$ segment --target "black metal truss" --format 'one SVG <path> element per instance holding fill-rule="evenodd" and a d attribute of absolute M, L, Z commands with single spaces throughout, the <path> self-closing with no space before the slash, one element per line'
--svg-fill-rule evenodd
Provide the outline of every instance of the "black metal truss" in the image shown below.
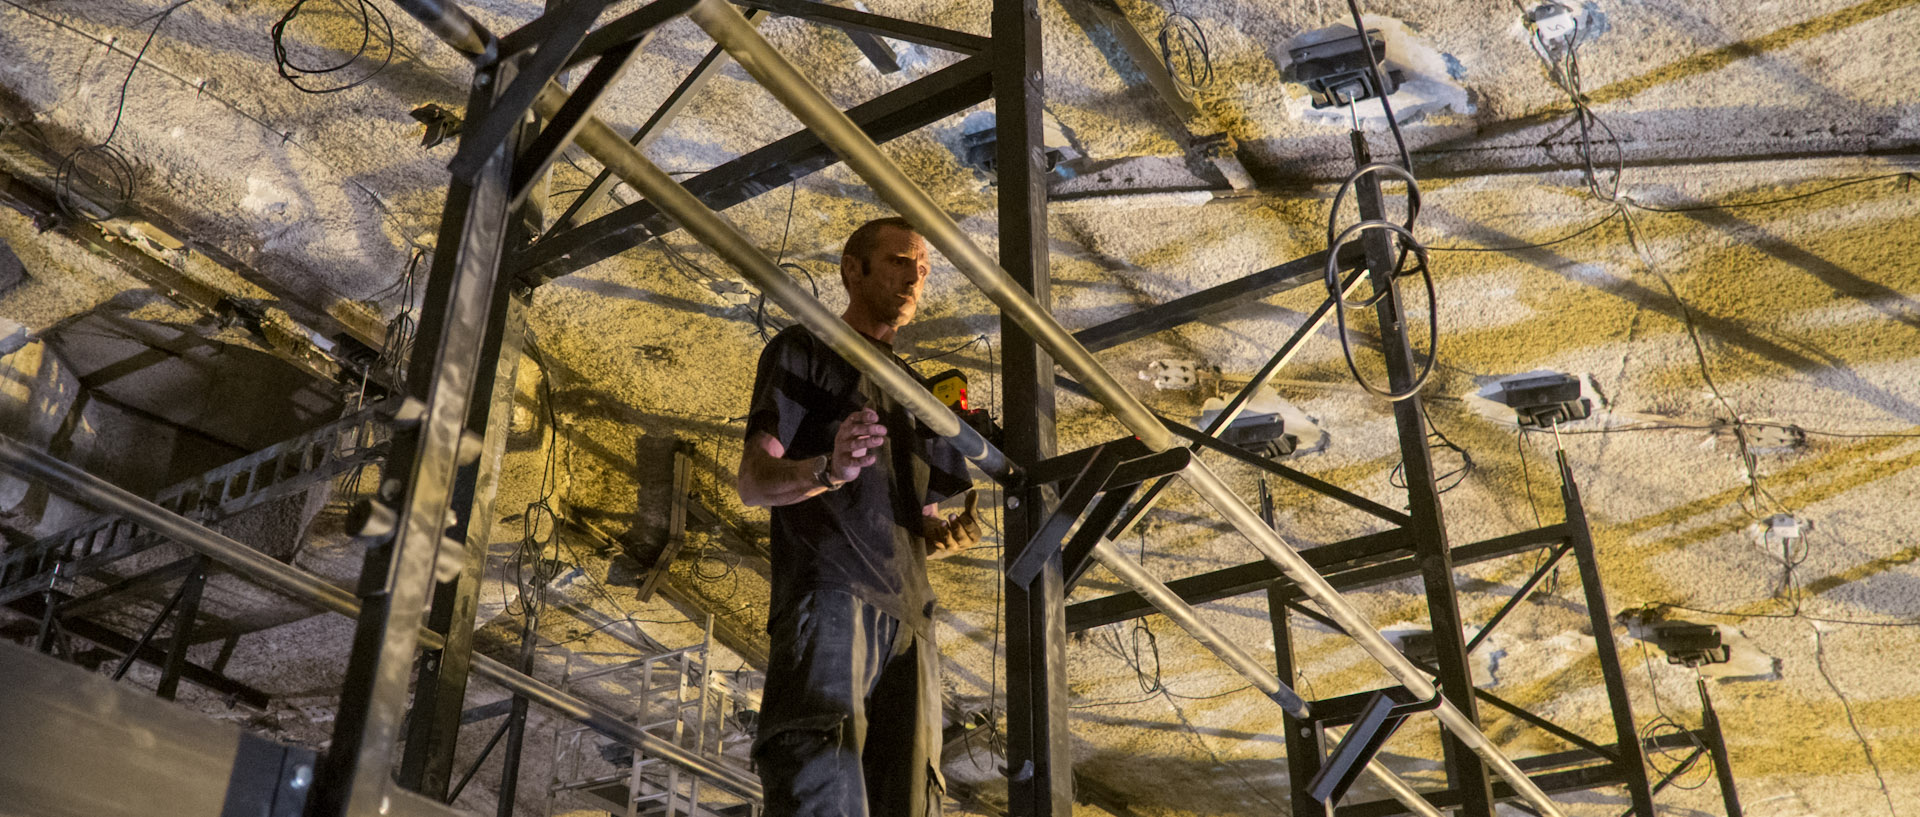
<path fill-rule="evenodd" d="M 764 10 L 780 15 L 805 19 L 856 33 L 885 37 L 972 56 L 987 53 L 990 38 L 944 28 L 877 15 L 809 0 L 733 0 L 737 5 Z"/>
<path fill-rule="evenodd" d="M 992 90 L 992 67 L 986 57 L 971 57 L 848 110 L 847 115 L 877 142 L 885 143 L 986 100 Z M 520 281 L 537 285 L 635 248 L 649 239 L 672 232 L 678 227 L 649 202 L 642 201 L 622 208 L 566 232 L 548 237 L 510 258 L 509 268 Z M 724 210 L 837 163 L 839 158 L 815 135 L 804 129 L 685 181 L 684 186 L 712 210 Z"/>
<path fill-rule="evenodd" d="M 593 31 L 602 2 L 587 0 L 555 10 L 498 42 L 497 61 L 476 72 L 476 122 L 462 139 L 408 392 L 465 408 L 476 396 L 474 366 L 499 350 L 485 339 L 507 321 L 503 302 L 514 281 L 537 284 L 585 267 L 675 228 L 652 204 L 634 204 L 516 251 L 506 223 L 513 204 L 588 119 L 596 98 L 611 86 L 647 31 L 691 7 L 691 0 L 660 0 Z M 1034 475 L 1008 506 L 1009 562 L 1031 581 L 1008 583 L 1011 811 L 1024 816 L 1071 812 L 1071 775 L 1066 733 L 1064 633 L 1147 614 L 1151 609 L 1134 593 L 1064 607 L 1063 590 L 1085 559 L 1085 547 L 1114 524 L 1139 483 L 1171 465 L 1124 455 L 1124 444 L 1053 458 L 1052 361 L 1009 322 L 1004 367 L 1008 397 L 1033 410 L 1008 430 L 1010 455 L 1033 465 Z M 316 789 L 320 816 L 339 814 L 384 783 L 406 685 L 404 667 L 417 642 L 405 586 L 424 576 L 460 476 L 449 466 L 473 430 L 473 413 L 464 410 L 418 422 L 395 442 L 400 489 L 381 498 L 403 510 L 388 542 L 370 551 L 361 587 L 361 614 L 333 752 Z M 847 112 L 876 142 L 889 140 L 998 96 L 1001 139 L 1002 262 L 1044 305 L 1048 297 L 1044 169 L 1031 166 L 1039 144 L 1039 42 L 1033 0 L 996 0 L 992 40 L 796 0 L 744 0 L 747 4 L 883 36 L 978 54 Z M 1162 418 L 1197 448 L 1222 453 L 1400 526 L 1303 552 L 1337 588 L 1348 589 L 1415 576 L 1424 578 L 1437 634 L 1445 630 L 1436 672 L 1448 697 L 1470 716 L 1479 699 L 1547 728 L 1552 724 L 1469 684 L 1452 567 L 1551 546 L 1577 555 L 1598 633 L 1611 637 L 1583 518 L 1570 478 L 1563 479 L 1569 522 L 1454 548 L 1445 539 L 1417 401 L 1395 406 L 1412 510 L 1404 513 Z M 1619 784 L 1650 790 L 1613 650 L 1601 649 L 1621 735 L 1609 747 L 1554 726 L 1577 750 L 1518 761 L 1550 792 Z M 1325 253 L 1279 265 L 1078 334 L 1090 349 L 1110 348 L 1320 278 Z M 691 179 L 685 185 L 710 208 L 725 209 L 837 162 L 820 139 L 803 130 Z M 1276 569 L 1264 561 L 1177 580 L 1168 586 L 1192 604 L 1264 589 L 1268 591 L 1284 680 L 1292 682 L 1287 616 L 1315 615 Z M 1504 784 L 1492 785 L 1475 757 L 1448 745 L 1449 787 L 1429 798 L 1472 814 L 1491 814 L 1491 802 L 1513 794 Z M 583 92 L 539 135 L 519 134 L 519 124 L 554 75 L 595 58 Z M 1406 339 L 1396 331 L 1382 333 L 1396 388 L 1412 378 Z M 1384 270 L 1389 247 L 1374 241 L 1342 255 L 1340 266 Z M 1297 772 L 1318 764 L 1318 747 L 1296 741 L 1289 729 L 1289 761 Z M 1326 724 L 1357 703 L 1349 697 L 1314 703 Z M 1404 806 L 1393 802 L 1342 807 L 1338 814 L 1396 814 Z M 1730 788 L 1716 719 L 1705 737 Z M 1379 192 L 1361 185 L 1361 213 L 1379 213 Z M 1398 327 L 1397 301 L 1382 300 L 1383 325 Z M 1042 483 L 1069 481 L 1065 497 L 1057 504 Z M 175 664 L 181 678 L 198 683 L 193 665 Z M 600 191 L 591 189 L 569 212 L 576 216 Z M 126 641 L 128 652 L 167 661 Z M 452 707 L 452 729 L 465 719 Z"/>
<path fill-rule="evenodd" d="M 151 644 L 151 632 L 146 639 L 132 637 L 81 616 L 61 614 L 58 609 L 67 598 L 56 593 L 52 599 L 58 628 L 69 636 L 85 640 L 122 657 L 122 661 L 131 660 L 148 665 L 178 680 L 189 682 L 243 705 L 256 709 L 265 709 L 271 697 L 263 691 L 229 677 L 213 669 L 183 660 L 169 668 L 170 651 Z M 43 595 L 20 598 L 6 605 L 13 612 L 32 619 L 47 620 L 49 598 Z"/>

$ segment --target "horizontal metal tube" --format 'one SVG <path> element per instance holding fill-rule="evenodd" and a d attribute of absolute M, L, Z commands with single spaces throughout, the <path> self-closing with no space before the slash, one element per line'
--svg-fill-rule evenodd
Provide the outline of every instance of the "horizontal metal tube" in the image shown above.
<path fill-rule="evenodd" d="M 1151 450 L 1160 451 L 1173 446 L 1173 435 L 1082 346 L 1041 308 L 854 124 L 776 52 L 725 0 L 704 0 L 688 15 L 806 125 L 834 150 L 1006 314 L 1020 324 Z M 1432 683 L 1377 633 L 1275 533 L 1259 521 L 1202 463 L 1186 473 L 1197 492 L 1356 636 L 1361 646 L 1415 694 L 1432 695 Z M 575 139 L 582 148 L 653 200 L 656 195 L 642 188 L 643 180 L 670 196 L 656 181 L 672 181 L 596 118 Z M 1445 702 L 1436 712 L 1442 723 L 1491 764 L 1527 800 L 1548 817 L 1561 817 L 1562 812 L 1456 708 Z M 790 312 L 811 300 L 783 274 L 763 280 L 752 271 L 757 265 L 735 263 Z M 551 85 L 535 106 L 551 113 L 564 101 L 564 92 Z M 885 370 L 873 361 L 848 358 L 870 374 Z M 435 32 L 460 49 L 432 18 L 421 17 Z M 427 0 L 403 0 L 402 7 L 414 12 L 413 6 L 440 6 Z M 675 184 L 668 185 L 680 192 L 681 205 L 699 203 Z M 811 329 L 820 330 L 828 324 L 796 314 Z M 709 225 L 733 230 L 715 215 Z M 649 181 L 639 177 L 648 168 L 659 177 Z M 997 470 L 981 465 L 990 475 L 1007 471 L 1003 462 Z M 833 339 L 822 336 L 838 351 L 847 354 Z M 932 419 L 910 405 L 923 422 Z"/>
<path fill-rule="evenodd" d="M 1376 757 L 1366 766 L 1366 771 L 1398 801 L 1420 817 L 1446 817 L 1443 813 L 1403 779 L 1388 769 Z M 1346 730 L 1331 728 L 1326 729 L 1329 736 L 1337 741 L 1343 739 Z"/>
<path fill-rule="evenodd" d="M 1435 695 L 1435 684 L 1394 647 L 1275 531 L 1258 518 L 1205 463 L 1197 460 L 1182 474 L 1192 488 L 1219 512 L 1268 559 L 1276 564 L 1308 597 L 1320 603 L 1324 611 L 1415 697 L 1425 699 Z M 1517 792 L 1546 817 L 1565 817 L 1551 799 L 1451 702 L 1443 700 L 1435 711 L 1440 723 L 1496 770 Z"/>
<path fill-rule="evenodd" d="M 255 549 L 191 521 L 7 435 L 0 435 L 0 466 L 27 479 L 43 483 L 49 490 L 104 512 L 131 520 L 140 526 L 215 559 L 231 571 L 256 582 L 278 588 L 331 611 L 354 617 L 361 607 L 355 594 L 319 577 L 280 562 Z"/>
<path fill-rule="evenodd" d="M 1062 365 L 1114 411 L 1122 423 L 1155 452 L 1172 447 L 1174 437 L 1079 343 L 1059 325 L 913 181 L 880 151 L 876 144 L 783 57 L 725 0 L 702 0 L 688 16 L 733 56 L 739 64 L 845 161 L 879 196 L 908 220 L 994 303 L 1030 333 Z"/>
<path fill-rule="evenodd" d="M 703 0 L 688 15 L 791 112 L 835 151 L 875 192 L 911 222 L 993 302 L 1020 325 L 1148 447 L 1158 452 L 1174 445 L 1171 433 L 1025 291 L 900 169 L 874 143 L 723 0 Z M 1185 479 L 1243 535 L 1349 629 L 1361 646 L 1409 689 L 1423 698 L 1433 695 L 1433 683 L 1378 634 L 1331 586 L 1251 511 L 1205 464 L 1197 461 L 1184 474 Z M 1547 817 L 1563 815 L 1550 799 L 1457 709 L 1444 702 L 1436 713 L 1443 724 L 1490 763 L 1526 799 Z"/>
<path fill-rule="evenodd" d="M 455 3 L 448 0 L 394 0 L 396 5 L 427 27 L 432 33 L 452 47 L 473 57 L 490 57 L 497 44 L 495 37 Z"/>
<path fill-rule="evenodd" d="M 98 510 L 127 519 L 214 559 L 238 575 L 348 617 L 357 617 L 361 607 L 356 596 L 322 578 L 276 560 L 248 546 L 184 518 L 74 466 L 5 435 L 0 435 L 0 468 L 44 484 L 50 490 Z M 618 716 L 518 672 L 483 655 L 473 655 L 473 671 L 533 702 L 540 704 L 649 755 L 661 758 L 723 783 L 735 792 L 755 798 L 762 796 L 758 781 L 736 770 L 721 766 L 623 722 Z M 431 649 L 444 648 L 444 638 L 423 626 L 420 636 L 421 645 Z"/>
<path fill-rule="evenodd" d="M 1005 482 L 1013 477 L 1012 465 L 1005 455 L 922 386 L 902 365 L 889 357 L 805 291 L 732 224 L 706 206 L 604 124 L 596 120 L 587 122 L 575 139 L 592 154 L 608 156 L 607 166 L 699 241 L 717 253 L 846 360 L 860 370 L 936 434 L 947 439 L 952 446 L 994 480 Z M 535 106 L 543 115 L 555 101 L 553 94 L 543 94 Z"/>
<path fill-rule="evenodd" d="M 1309 705 L 1273 673 L 1254 660 L 1222 633 L 1199 617 L 1195 609 L 1107 540 L 1103 539 L 1097 542 L 1093 551 L 1095 558 L 1131 586 L 1165 615 L 1244 677 L 1256 688 L 1267 694 L 1295 718 L 1310 718 Z M 1368 763 L 1367 771 L 1397 800 L 1422 817 L 1443 817 L 1440 812 L 1376 758 Z"/>
<path fill-rule="evenodd" d="M 1295 718 L 1310 718 L 1309 706 L 1293 690 L 1214 627 L 1199 617 L 1197 611 L 1151 575 L 1138 563 L 1117 549 L 1110 540 L 1100 539 L 1092 551 L 1096 559 L 1138 592 L 1165 615 L 1264 693 L 1270 696 Z"/>

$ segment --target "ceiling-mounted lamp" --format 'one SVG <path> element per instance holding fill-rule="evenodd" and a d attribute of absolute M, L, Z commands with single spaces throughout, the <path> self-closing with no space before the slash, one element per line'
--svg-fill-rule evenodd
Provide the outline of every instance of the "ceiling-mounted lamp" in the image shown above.
<path fill-rule="evenodd" d="M 1384 63 L 1385 43 L 1378 30 L 1369 29 L 1366 42 L 1356 33 L 1289 49 L 1288 79 L 1305 85 L 1311 92 L 1313 108 L 1325 108 L 1393 94 L 1405 78 L 1399 69 L 1387 68 Z M 1381 55 L 1382 68 L 1378 85 L 1372 70 L 1368 41 L 1373 55 Z"/>
<path fill-rule="evenodd" d="M 1520 426 L 1551 427 L 1561 423 L 1587 419 L 1591 414 L 1591 401 L 1582 396 L 1581 379 L 1564 373 L 1548 372 L 1513 377 L 1499 382 L 1500 390 L 1493 398 L 1515 409 Z"/>
<path fill-rule="evenodd" d="M 1659 622 L 1653 626 L 1652 638 L 1656 645 L 1665 653 L 1669 664 L 1697 667 L 1707 664 L 1728 663 L 1732 653 L 1717 626 L 1677 620 Z"/>

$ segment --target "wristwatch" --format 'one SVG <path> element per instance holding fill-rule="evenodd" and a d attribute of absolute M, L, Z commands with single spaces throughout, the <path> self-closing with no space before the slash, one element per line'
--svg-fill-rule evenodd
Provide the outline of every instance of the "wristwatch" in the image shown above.
<path fill-rule="evenodd" d="M 846 484 L 846 481 L 834 480 L 830 473 L 831 455 L 819 457 L 819 464 L 815 469 L 813 475 L 818 484 L 829 491 L 837 490 Z"/>

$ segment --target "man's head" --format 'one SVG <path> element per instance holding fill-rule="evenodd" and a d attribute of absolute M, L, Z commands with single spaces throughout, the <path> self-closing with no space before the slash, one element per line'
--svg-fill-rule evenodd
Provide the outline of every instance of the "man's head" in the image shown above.
<path fill-rule="evenodd" d="M 904 218 L 890 217 L 867 222 L 852 233 L 845 246 L 841 260 L 841 278 L 849 296 L 848 313 L 895 328 L 905 325 L 914 317 L 930 266 L 928 245 Z"/>

